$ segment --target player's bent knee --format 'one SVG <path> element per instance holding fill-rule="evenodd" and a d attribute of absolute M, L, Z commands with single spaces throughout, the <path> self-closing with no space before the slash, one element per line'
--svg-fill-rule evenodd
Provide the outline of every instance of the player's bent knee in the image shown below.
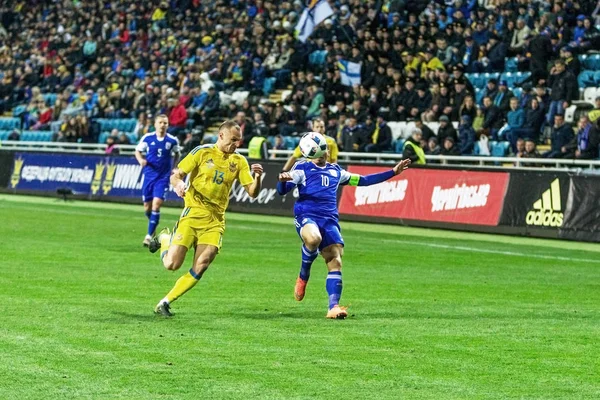
<path fill-rule="evenodd" d="M 304 240 L 307 246 L 313 247 L 317 247 L 321 244 L 322 239 L 321 235 L 317 232 L 312 232 L 305 235 Z"/>

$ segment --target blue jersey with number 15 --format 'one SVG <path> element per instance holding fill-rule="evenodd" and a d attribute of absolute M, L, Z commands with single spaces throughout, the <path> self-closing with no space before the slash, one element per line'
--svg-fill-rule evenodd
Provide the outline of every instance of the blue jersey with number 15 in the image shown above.
<path fill-rule="evenodd" d="M 320 167 L 311 162 L 298 162 L 290 172 L 293 179 L 292 182 L 298 187 L 299 197 L 295 204 L 294 213 L 296 217 L 308 217 L 331 218 L 338 219 L 337 198 L 337 192 L 339 185 L 347 184 L 351 178 L 351 174 L 336 164 L 327 163 L 324 167 Z"/>
<path fill-rule="evenodd" d="M 159 179 L 163 177 L 169 178 L 172 167 L 172 154 L 180 151 L 179 148 L 179 142 L 177 138 L 169 134 L 162 138 L 159 138 L 156 133 L 150 133 L 143 136 L 135 150 L 146 153 L 147 164 L 143 169 L 143 173 L 147 180 Z"/>

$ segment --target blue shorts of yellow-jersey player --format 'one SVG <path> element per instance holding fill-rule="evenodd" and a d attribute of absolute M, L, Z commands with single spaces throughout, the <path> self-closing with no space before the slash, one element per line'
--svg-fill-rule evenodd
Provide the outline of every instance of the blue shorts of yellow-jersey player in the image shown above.
<path fill-rule="evenodd" d="M 302 217 L 304 216 L 296 216 L 294 220 L 297 232 L 301 239 L 302 239 L 300 232 L 303 227 L 308 224 L 313 224 L 318 227 L 322 238 L 321 242 L 318 248 L 320 251 L 335 243 L 344 246 L 344 242 L 341 233 L 341 229 L 337 220 L 330 218 L 317 218 L 310 216 Z"/>
<path fill-rule="evenodd" d="M 169 189 L 169 180 L 168 176 L 167 179 L 163 178 L 151 180 L 147 180 L 144 176 L 144 181 L 142 189 L 142 198 L 143 202 L 151 202 L 155 198 L 159 198 L 165 201 L 167 193 Z"/>

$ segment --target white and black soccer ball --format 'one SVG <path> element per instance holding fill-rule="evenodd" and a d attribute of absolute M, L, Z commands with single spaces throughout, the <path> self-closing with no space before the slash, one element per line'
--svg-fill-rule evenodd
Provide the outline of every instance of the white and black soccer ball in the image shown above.
<path fill-rule="evenodd" d="M 321 134 L 316 132 L 309 132 L 302 137 L 299 143 L 300 150 L 304 157 L 310 159 L 314 159 L 322 157 L 326 153 L 327 149 L 327 145 L 325 137 Z"/>

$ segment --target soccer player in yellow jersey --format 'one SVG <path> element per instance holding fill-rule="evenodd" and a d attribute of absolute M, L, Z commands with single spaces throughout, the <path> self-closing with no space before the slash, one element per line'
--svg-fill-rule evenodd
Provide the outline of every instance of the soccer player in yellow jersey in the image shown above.
<path fill-rule="evenodd" d="M 221 248 L 225 224 L 224 214 L 228 204 L 230 191 L 236 178 L 251 197 L 255 198 L 259 194 L 263 169 L 260 164 L 249 165 L 245 157 L 235 151 L 241 143 L 242 136 L 240 128 L 234 121 L 226 121 L 220 127 L 216 144 L 196 147 L 178 165 L 171 176 L 170 181 L 177 195 L 184 198 L 185 207 L 172 233 L 163 230 L 158 238 L 154 239 L 149 247 L 151 252 L 156 252 L 160 246 L 162 262 L 167 270 L 176 270 L 180 268 L 189 249 L 194 248 L 195 253 L 192 268 L 184 275 L 178 279 L 173 288 L 156 306 L 155 313 L 171 317 L 170 304 L 195 286 L 216 256 Z M 185 176 L 189 177 L 189 184 L 185 183 Z"/>
<path fill-rule="evenodd" d="M 328 157 L 327 162 L 332 163 L 337 163 L 338 153 L 338 147 L 335 139 L 330 137 L 325 134 L 325 122 L 321 119 L 314 119 L 312 123 L 312 131 L 317 132 L 321 134 L 325 137 L 328 149 Z M 289 171 L 294 165 L 299 158 L 303 157 L 298 145 L 294 151 L 293 155 L 289 158 L 283 168 L 283 172 Z"/>

